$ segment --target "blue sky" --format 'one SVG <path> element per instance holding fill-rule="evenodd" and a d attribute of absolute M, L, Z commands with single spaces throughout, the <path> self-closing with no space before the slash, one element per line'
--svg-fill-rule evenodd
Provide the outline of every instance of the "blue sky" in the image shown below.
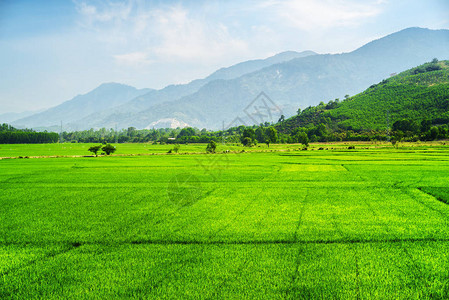
<path fill-rule="evenodd" d="M 172 1 L 131 1 L 48 0 L 44 1 L 0 0 L 0 113 L 41 109 L 51 107 L 91 90 L 105 82 L 120 82 L 140 88 L 161 88 L 169 84 L 185 83 L 208 75 L 217 69 L 250 59 L 264 58 L 286 50 L 304 51 L 311 50 L 320 53 L 338 53 L 351 51 L 372 40 L 408 27 L 422 27 L 434 29 L 449 29 L 449 0 L 308 0 Z"/>

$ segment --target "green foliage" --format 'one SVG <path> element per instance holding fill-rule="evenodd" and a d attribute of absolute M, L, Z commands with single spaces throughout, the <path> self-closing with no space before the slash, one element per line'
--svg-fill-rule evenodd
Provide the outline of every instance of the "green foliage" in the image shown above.
<path fill-rule="evenodd" d="M 216 151 L 217 145 L 215 141 L 211 141 L 207 144 L 206 148 L 206 152 L 209 153 L 215 153 Z"/>
<path fill-rule="evenodd" d="M 251 147 L 254 145 L 252 139 L 249 137 L 242 137 L 241 142 L 244 145 L 242 146 Z"/>
<path fill-rule="evenodd" d="M 309 145 L 309 139 L 307 134 L 303 131 L 297 131 L 299 132 L 295 135 L 296 141 L 297 142 L 302 144 L 306 147 L 310 146 Z"/>
<path fill-rule="evenodd" d="M 102 145 L 97 145 L 99 146 L 91 146 L 88 150 L 88 151 L 93 153 L 96 155 L 94 156 L 99 156 L 97 155 L 98 151 L 100 151 L 102 149 Z"/>
<path fill-rule="evenodd" d="M 28 129 L 17 129 L 5 123 L 0 124 L 0 144 L 32 144 L 51 143 L 55 143 L 59 141 L 59 136 L 57 133 L 41 132 L 36 132 L 32 130 Z"/>
<path fill-rule="evenodd" d="M 176 144 L 173 148 L 173 152 L 178 153 L 180 149 L 180 145 L 178 144 Z"/>
<path fill-rule="evenodd" d="M 107 156 L 108 155 L 109 155 L 115 152 L 116 151 L 116 147 L 114 147 L 114 146 L 110 144 L 107 144 L 100 149 L 105 152 Z"/>
<path fill-rule="evenodd" d="M 247 127 L 248 128 L 244 128 L 241 138 L 241 143 L 245 146 L 250 147 L 254 145 L 256 141 L 256 136 L 255 131 L 253 128 Z"/>
<path fill-rule="evenodd" d="M 276 143 L 278 140 L 278 135 L 277 130 L 273 127 L 271 126 L 266 129 L 266 137 L 265 142 L 268 146 L 271 143 Z"/>
<path fill-rule="evenodd" d="M 266 128 L 259 126 L 255 131 L 255 136 L 256 140 L 260 143 L 265 143 L 267 140 L 266 132 Z M 269 141 L 268 142 L 269 144 Z"/>
<path fill-rule="evenodd" d="M 411 72 L 405 72 L 393 77 L 378 85 L 352 98 L 351 101 L 344 102 L 336 109 L 329 112 L 331 119 L 338 120 L 339 125 L 348 128 L 356 129 L 367 128 L 376 130 L 385 128 L 386 124 L 387 112 L 389 112 L 391 121 L 393 122 L 406 119 L 418 122 L 425 119 L 448 118 L 449 100 L 449 69 L 434 71 L 429 71 L 415 75 L 407 75 Z"/>
<path fill-rule="evenodd" d="M 184 137 L 190 137 L 196 135 L 194 128 L 188 127 L 184 128 L 180 131 L 180 132 L 177 137 L 179 138 Z"/>

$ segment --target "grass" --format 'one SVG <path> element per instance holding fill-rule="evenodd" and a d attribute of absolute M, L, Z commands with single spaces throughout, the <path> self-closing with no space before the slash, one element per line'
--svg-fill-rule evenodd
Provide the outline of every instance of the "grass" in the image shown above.
<path fill-rule="evenodd" d="M 94 155 L 87 150 L 92 146 L 99 144 L 93 143 L 86 144 L 80 143 L 57 143 L 53 144 L 0 144 L 0 158 L 37 157 L 42 157 L 53 156 L 57 157 L 84 156 L 89 156 Z M 158 145 L 154 145 L 150 143 L 126 143 L 124 144 L 113 144 L 117 146 L 116 156 L 167 154 L 168 151 L 174 148 L 174 144 Z M 231 144 L 223 145 L 219 144 L 217 148 L 217 152 L 222 152 L 226 150 L 233 152 L 260 152 L 283 151 L 295 151 L 303 147 L 299 144 L 271 144 L 269 147 L 265 144 L 259 144 L 250 148 L 235 144 Z M 351 145 L 355 146 L 356 150 L 365 149 L 380 149 L 385 148 L 389 149 L 393 148 L 391 143 L 383 142 L 369 143 L 371 142 L 335 142 L 326 144 L 320 143 L 313 143 L 309 146 L 308 150 L 317 150 L 321 148 L 329 150 L 342 150 L 346 149 Z M 434 141 L 436 142 L 401 143 L 398 151 L 413 150 L 419 149 L 428 151 L 446 149 L 446 141 Z M 206 153 L 206 144 L 181 144 L 179 154 Z M 97 154 L 101 155 L 101 151 Z"/>
<path fill-rule="evenodd" d="M 279 152 L 258 152 L 206 155 L 202 154 L 180 155 L 81 157 L 0 160 L 0 298 L 113 298 L 117 297 L 168 298 L 365 299 L 379 298 L 412 299 L 443 299 L 449 297 L 449 206 L 444 202 L 449 196 L 449 148 L 444 145 L 404 145 L 400 150 L 380 145 L 362 144 L 348 151 L 346 143 L 327 145 L 311 145 L 334 150 L 310 151 L 288 151 L 281 145 L 272 145 L 269 149 L 286 150 Z M 14 147 L 33 156 L 59 155 L 57 145 L 34 145 L 28 149 L 22 145 L 1 145 L 0 157 Z M 165 145 L 143 145 L 128 144 L 119 146 L 123 153 L 158 152 L 165 153 Z M 61 155 L 79 155 L 88 145 L 70 144 L 74 148 Z M 184 150 L 193 153 L 206 147 L 187 145 Z M 261 147 L 251 151 L 268 150 Z"/>

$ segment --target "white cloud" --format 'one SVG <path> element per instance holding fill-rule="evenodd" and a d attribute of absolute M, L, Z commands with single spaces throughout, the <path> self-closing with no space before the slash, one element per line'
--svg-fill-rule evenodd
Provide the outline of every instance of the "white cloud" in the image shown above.
<path fill-rule="evenodd" d="M 81 22 L 85 25 L 89 26 L 97 22 L 111 22 L 109 21 L 117 22 L 126 21 L 130 15 L 131 11 L 133 5 L 131 1 L 121 2 L 109 2 L 105 4 L 96 6 L 83 1 L 74 0 L 75 6 L 77 10 L 80 14 L 82 18 Z"/>
<path fill-rule="evenodd" d="M 312 1 L 306 0 L 289 0 L 287 1 L 266 1 L 260 6 L 261 8 L 270 9 L 282 20 L 286 21 L 289 25 L 302 30 L 310 31 L 320 29 L 329 29 L 339 27 L 355 26 L 366 21 L 367 19 L 372 18 L 380 14 L 382 10 L 381 6 L 386 2 L 382 0 L 372 1 L 325 0 L 316 0 Z"/>
<path fill-rule="evenodd" d="M 226 26 L 220 23 L 209 23 L 204 20 L 190 16 L 187 10 L 181 7 L 174 7 L 167 11 L 157 11 L 154 15 L 155 20 L 154 24 L 160 43 L 152 47 L 152 51 L 157 57 L 165 59 L 195 60 L 208 61 L 220 59 L 226 56 L 231 56 L 248 50 L 246 42 L 230 35 Z"/>
<path fill-rule="evenodd" d="M 96 8 L 96 7 L 92 5 L 88 5 L 87 3 L 83 2 L 77 3 L 79 2 L 75 2 L 78 12 L 85 16 L 93 16 L 97 13 Z"/>
<path fill-rule="evenodd" d="M 231 36 L 226 26 L 217 21 L 210 20 L 199 13 L 187 9 L 180 4 L 160 6 L 147 6 L 131 1 L 120 3 L 109 3 L 100 7 L 83 2 L 76 2 L 77 9 L 81 17 L 81 27 L 95 33 L 96 39 L 109 45 L 111 49 L 116 49 L 111 55 L 116 63 L 134 65 L 141 63 L 147 64 L 153 61 L 174 63 L 178 62 L 199 63 L 207 63 L 221 61 L 228 59 L 239 53 L 248 53 L 248 45 L 244 40 Z"/>

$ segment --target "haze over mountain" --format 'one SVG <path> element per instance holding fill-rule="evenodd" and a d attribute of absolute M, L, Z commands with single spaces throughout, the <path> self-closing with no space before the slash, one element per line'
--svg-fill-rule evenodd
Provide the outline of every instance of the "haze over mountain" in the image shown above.
<path fill-rule="evenodd" d="M 195 80 L 187 84 L 179 85 L 170 85 L 163 89 L 159 90 L 138 90 L 128 86 L 117 84 L 104 84 L 91 92 L 85 95 L 78 96 L 44 112 L 31 117 L 18 120 L 12 124 L 22 127 L 45 127 L 58 126 L 62 120 L 65 126 L 63 127 L 69 130 L 86 129 L 93 127 L 115 126 L 117 122 L 120 127 L 128 127 L 126 124 L 114 120 L 115 116 L 119 119 L 126 115 L 131 117 L 135 113 L 145 110 L 156 104 L 180 99 L 184 96 L 194 93 L 200 88 L 211 81 L 222 79 L 232 79 L 277 63 L 282 62 L 296 58 L 304 57 L 317 54 L 311 51 L 305 51 L 300 53 L 292 51 L 287 51 L 265 59 L 252 60 L 240 63 L 230 67 L 220 69 L 203 79 Z M 183 125 L 187 123 L 171 118 L 159 118 L 145 125 L 159 127 L 173 124 L 173 126 Z M 113 120 L 105 125 L 100 124 L 102 119 L 111 119 L 111 115 Z M 86 109 L 87 105 L 95 109 Z M 115 98 L 109 98 L 113 94 Z M 174 120 L 170 123 L 166 120 Z M 123 89 L 119 90 L 121 86 Z"/>
<path fill-rule="evenodd" d="M 79 95 L 70 100 L 63 103 L 57 106 L 36 114 L 14 121 L 13 124 L 22 127 L 37 127 L 54 126 L 60 124 L 61 120 L 64 123 L 73 122 L 83 118 L 93 113 L 97 113 L 107 108 L 115 107 L 127 102 L 143 94 L 148 93 L 151 89 L 137 89 L 133 87 L 117 83 L 105 83 L 88 93 L 83 95 Z"/>
<path fill-rule="evenodd" d="M 186 85 L 169 86 L 161 90 L 148 92 L 128 101 L 123 101 L 112 110 L 108 105 L 104 111 L 98 110 L 81 118 L 63 119 L 65 123 L 70 123 L 70 128 L 83 129 L 107 127 L 112 128 L 117 124 L 120 129 L 132 126 L 144 129 L 152 124 L 166 124 L 162 120 L 172 120 L 173 124 L 188 124 L 195 127 L 213 129 L 221 128 L 223 122 L 228 125 L 236 118 L 240 118 L 247 126 L 251 122 L 244 110 L 261 91 L 265 92 L 287 117 L 293 115 L 299 107 L 303 108 L 333 99 L 356 94 L 373 84 L 389 77 L 391 73 L 397 73 L 436 58 L 441 59 L 449 59 L 449 30 L 433 30 L 418 28 L 409 28 L 371 42 L 360 48 L 348 53 L 315 55 L 311 52 L 302 53 L 286 52 L 268 59 L 245 62 L 225 69 L 221 69 L 204 79 L 194 81 Z M 42 125 L 41 121 L 33 116 L 22 120 L 23 124 L 13 123 L 19 125 L 26 125 L 25 120 L 30 123 Z M 62 118 L 55 117 L 58 123 Z M 47 111 L 50 115 L 55 112 Z M 278 121 L 274 119 L 264 121 Z"/>
<path fill-rule="evenodd" d="M 311 51 L 307 51 L 301 52 L 287 51 L 265 59 L 252 60 L 240 63 L 226 68 L 222 68 L 203 79 L 195 80 L 187 84 L 177 85 L 172 85 L 160 90 L 153 90 L 120 106 L 97 113 L 91 115 L 81 120 L 75 124 L 69 124 L 68 127 L 75 127 L 84 126 L 84 128 L 96 127 L 103 127 L 107 124 L 113 127 L 116 123 L 121 128 L 129 127 L 119 120 L 123 118 L 131 118 L 138 113 L 158 104 L 177 100 L 183 97 L 197 92 L 201 87 L 214 80 L 231 79 L 239 77 L 245 74 L 253 72 L 276 63 L 287 61 L 296 58 L 304 57 L 317 54 Z M 186 123 L 173 117 L 169 118 L 157 118 L 144 126 L 145 127 L 149 126 L 159 128 L 167 126 L 170 127 L 181 125 L 186 127 Z M 102 120 L 111 120 L 105 122 Z M 169 123 L 167 120 L 173 120 Z M 141 128 L 141 124 L 137 127 Z"/>
<path fill-rule="evenodd" d="M 0 114 L 0 124 L 5 123 L 10 123 L 16 120 L 28 117 L 29 116 L 34 115 L 43 111 L 45 110 L 39 110 L 37 111 L 30 111 L 18 112 L 4 113 Z"/>

